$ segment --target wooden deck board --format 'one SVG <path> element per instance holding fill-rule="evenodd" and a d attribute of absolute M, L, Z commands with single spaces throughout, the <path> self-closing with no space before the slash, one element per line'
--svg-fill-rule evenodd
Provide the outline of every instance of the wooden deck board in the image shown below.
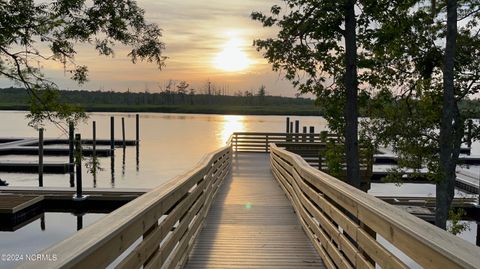
<path fill-rule="evenodd" d="M 233 160 L 231 176 L 227 178 L 216 197 L 207 217 L 205 226 L 200 233 L 185 268 L 325 268 L 319 256 L 303 231 L 290 203 L 270 172 L 268 154 L 256 153 L 237 153 Z"/>

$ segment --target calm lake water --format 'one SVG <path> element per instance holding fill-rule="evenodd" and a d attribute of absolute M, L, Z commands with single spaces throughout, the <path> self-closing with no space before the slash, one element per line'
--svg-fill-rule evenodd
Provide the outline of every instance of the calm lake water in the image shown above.
<path fill-rule="evenodd" d="M 122 148 L 116 148 L 114 170 L 112 175 L 110 158 L 100 158 L 101 167 L 105 169 L 97 174 L 96 185 L 91 174 L 84 173 L 83 185 L 87 187 L 142 188 L 153 188 L 190 169 L 200 160 L 202 156 L 224 145 L 231 133 L 255 131 L 285 132 L 285 116 L 243 116 L 147 113 L 140 115 L 140 151 L 138 172 L 136 164 L 136 147 L 127 147 L 125 153 L 125 164 L 123 164 L 124 157 Z M 97 121 L 97 139 L 110 139 L 110 116 L 115 116 L 115 133 L 116 139 L 121 139 L 121 117 L 125 117 L 126 133 L 127 139 L 135 139 L 135 114 L 125 113 L 91 113 L 88 121 L 78 127 L 83 138 L 92 138 L 92 132 L 91 121 Z M 0 137 L 37 137 L 37 132 L 27 125 L 24 112 L 0 112 Z M 0 178 L 7 180 L 11 186 L 38 186 L 38 180 L 35 174 L 7 173 L 0 173 Z M 44 175 L 44 186 L 69 187 L 69 175 L 48 175 Z M 326 126 L 325 120 L 320 117 L 291 117 L 301 121 L 301 125 L 314 126 L 316 130 L 324 130 Z M 57 138 L 61 137 L 66 138 L 62 131 L 53 126 L 47 125 L 44 137 Z M 11 160 L 23 160 L 38 161 L 36 156 L 10 156 L 0 156 L 0 161 Z M 47 156 L 44 161 L 68 162 L 68 157 L 52 157 Z"/>
<path fill-rule="evenodd" d="M 223 146 L 232 132 L 285 132 L 285 116 L 241 116 L 219 115 L 177 114 L 145 113 L 140 115 L 140 146 L 139 165 L 136 164 L 136 147 L 127 147 L 125 154 L 121 148 L 116 149 L 113 173 L 110 158 L 100 158 L 100 165 L 105 170 L 98 172 L 95 181 L 93 175 L 83 172 L 83 187 L 129 188 L 154 188 L 189 170 L 207 153 Z M 76 216 L 68 213 L 45 213 L 46 227 L 44 231 L 40 229 L 40 218 L 15 232 L 0 232 L 0 253 L 33 253 L 67 237 L 76 231 Z M 83 138 L 92 138 L 92 121 L 97 121 L 97 139 L 110 139 L 110 116 L 115 116 L 115 135 L 117 139 L 121 138 L 121 117 L 125 118 L 127 139 L 135 139 L 135 113 L 91 113 L 87 122 L 81 124 L 78 129 Z M 36 137 L 37 134 L 33 128 L 27 126 L 26 112 L 2 111 L 0 115 L 0 137 Z M 405 184 L 398 186 L 391 184 L 372 184 L 371 194 L 409 195 L 435 195 L 435 187 L 431 184 Z M 36 174 L 10 173 L 0 173 L 0 178 L 8 181 L 11 186 L 38 186 Z M 44 186 L 61 187 L 70 187 L 69 175 L 57 175 L 45 174 L 44 179 Z M 300 120 L 300 126 L 314 126 L 316 132 L 326 129 L 326 122 L 322 117 L 289 117 L 294 120 Z M 46 138 L 67 138 L 62 131 L 51 125 L 47 125 L 45 133 Z M 36 156 L 10 156 L 0 156 L 0 161 L 13 160 L 38 161 Z M 476 226 L 473 222 L 471 229 L 459 236 L 471 242 L 475 243 Z M 83 219 L 85 227 L 101 217 L 101 214 L 86 214 Z M 53 157 L 47 156 L 44 161 L 68 162 L 68 157 Z M 476 143 L 472 154 L 480 154 L 480 146 Z M 9 268 L 13 264 L 0 262 L 0 268 Z M 456 192 L 461 196 L 463 192 Z"/>

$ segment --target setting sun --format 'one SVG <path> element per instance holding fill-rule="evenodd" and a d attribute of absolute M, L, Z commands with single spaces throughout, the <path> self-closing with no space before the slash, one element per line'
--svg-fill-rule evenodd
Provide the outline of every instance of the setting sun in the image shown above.
<path fill-rule="evenodd" d="M 224 45 L 224 49 L 218 53 L 214 60 L 214 64 L 216 68 L 220 69 L 227 72 L 234 72 L 241 71 L 246 69 L 250 66 L 251 62 L 246 53 L 242 49 L 242 44 L 245 43 L 243 40 L 233 37 Z"/>

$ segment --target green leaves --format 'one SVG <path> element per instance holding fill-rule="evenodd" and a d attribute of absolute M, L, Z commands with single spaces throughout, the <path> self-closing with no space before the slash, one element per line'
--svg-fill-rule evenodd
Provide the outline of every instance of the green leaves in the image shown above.
<path fill-rule="evenodd" d="M 59 91 L 54 88 L 45 88 L 43 89 L 31 89 L 30 94 L 31 94 L 30 105 L 30 113 L 26 116 L 30 120 L 28 124 L 33 128 L 38 129 L 44 126 L 45 120 L 53 123 L 66 132 L 65 127 L 72 121 L 75 125 L 80 121 L 85 120 L 87 117 L 82 108 L 74 105 L 64 103 L 60 101 Z"/>

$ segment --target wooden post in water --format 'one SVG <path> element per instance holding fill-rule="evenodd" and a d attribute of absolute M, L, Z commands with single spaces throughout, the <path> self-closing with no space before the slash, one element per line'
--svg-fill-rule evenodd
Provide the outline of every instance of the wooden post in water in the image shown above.
<path fill-rule="evenodd" d="M 44 128 L 40 128 L 39 131 L 38 151 L 39 156 L 38 165 L 38 173 L 39 187 L 43 187 L 43 165 L 44 149 L 43 151 L 44 143 Z"/>
<path fill-rule="evenodd" d="M 310 126 L 309 128 L 310 138 L 310 142 L 313 143 L 314 141 L 314 126 Z"/>
<path fill-rule="evenodd" d="M 92 128 L 92 154 L 95 159 L 96 156 L 96 121 L 93 121 Z"/>
<path fill-rule="evenodd" d="M 74 124 L 75 123 L 71 122 L 69 124 L 69 165 L 72 166 L 72 170 L 70 173 L 70 187 L 74 187 L 74 163 Z"/>
<path fill-rule="evenodd" d="M 305 137 L 307 137 L 306 133 L 307 135 L 307 127 L 305 126 L 303 126 L 303 131 L 302 142 L 307 142 L 307 138 Z"/>
<path fill-rule="evenodd" d="M 92 156 L 94 164 L 93 168 L 94 178 L 95 180 L 96 169 L 97 171 L 96 163 L 97 165 L 96 158 L 96 121 L 93 121 L 92 126 Z M 95 185 L 95 182 L 94 183 Z"/>
<path fill-rule="evenodd" d="M 79 214 L 78 216 L 77 214 L 77 231 L 81 230 L 83 227 L 83 216 Z"/>
<path fill-rule="evenodd" d="M 139 114 L 136 114 L 136 170 L 139 171 L 139 142 L 140 138 L 139 131 Z"/>
<path fill-rule="evenodd" d="M 138 146 L 140 138 L 139 135 L 139 114 L 136 114 L 136 143 Z"/>
<path fill-rule="evenodd" d="M 74 162 L 74 126 L 73 122 L 70 122 L 69 125 L 69 163 L 73 164 Z"/>
<path fill-rule="evenodd" d="M 75 151 L 76 177 L 76 193 L 73 199 L 76 201 L 81 201 L 87 198 L 83 195 L 82 191 L 82 148 L 81 135 L 76 133 L 75 138 Z"/>
<path fill-rule="evenodd" d="M 286 117 L 286 133 L 289 133 L 290 131 L 289 126 L 290 128 L 290 118 L 288 117 Z"/>
<path fill-rule="evenodd" d="M 126 146 L 125 133 L 125 120 L 123 116 L 122 118 L 122 137 L 123 147 L 125 150 Z"/>
<path fill-rule="evenodd" d="M 42 231 L 45 231 L 45 215 L 42 215 L 40 218 L 40 227 Z"/>
<path fill-rule="evenodd" d="M 110 144 L 112 153 L 111 153 L 113 157 L 114 155 L 115 142 L 114 127 L 114 118 L 113 115 L 110 119 L 110 129 L 111 135 Z"/>

